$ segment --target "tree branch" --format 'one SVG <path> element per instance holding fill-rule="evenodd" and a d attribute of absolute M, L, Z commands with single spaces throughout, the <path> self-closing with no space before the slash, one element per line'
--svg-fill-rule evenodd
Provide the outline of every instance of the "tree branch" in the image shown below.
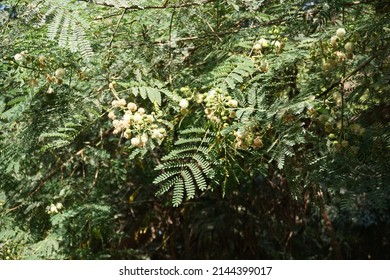
<path fill-rule="evenodd" d="M 284 22 L 286 20 L 283 18 L 275 20 L 274 20 L 267 22 L 260 23 L 255 26 L 251 27 L 235 27 L 225 31 L 209 33 L 205 34 L 194 35 L 186 37 L 182 37 L 176 38 L 173 40 L 161 40 L 149 42 L 141 42 L 131 43 L 126 46 L 141 46 L 150 44 L 157 45 L 164 45 L 172 43 L 172 41 L 176 42 L 175 43 L 179 42 L 192 41 L 198 40 L 207 39 L 211 37 L 215 37 L 220 40 L 222 37 L 238 33 L 243 30 L 248 29 L 257 29 L 261 27 L 270 26 Z"/>
<path fill-rule="evenodd" d="M 109 43 L 109 48 L 111 48 L 114 38 L 118 30 L 120 24 L 127 10 L 128 9 L 124 9 L 120 16 L 120 17 L 113 33 Z"/>
<path fill-rule="evenodd" d="M 179 4 L 168 4 L 169 1 L 165 1 L 162 5 L 157 5 L 143 6 L 137 5 L 119 6 L 114 4 L 108 3 L 103 0 L 104 1 L 97 1 L 92 4 L 103 6 L 119 8 L 123 9 L 132 10 L 137 10 L 158 9 L 170 9 L 183 8 L 197 6 L 202 6 L 209 3 L 213 2 L 213 0 L 207 0 L 198 2 L 194 2 Z"/>
<path fill-rule="evenodd" d="M 351 72 L 343 78 L 341 78 L 337 81 L 333 83 L 324 91 L 317 97 L 319 98 L 326 96 L 330 91 L 331 91 L 339 85 L 344 83 L 345 82 L 354 75 L 360 71 L 368 65 L 376 56 L 375 55 L 373 56 L 358 66 Z"/>

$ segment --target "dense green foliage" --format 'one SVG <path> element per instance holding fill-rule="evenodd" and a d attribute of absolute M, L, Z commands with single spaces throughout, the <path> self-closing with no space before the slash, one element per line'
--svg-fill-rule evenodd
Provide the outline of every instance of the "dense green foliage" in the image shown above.
<path fill-rule="evenodd" d="M 390 258 L 390 5 L 385 1 L 326 0 L 322 1 L 178 0 L 107 0 L 85 1 L 42 0 L 26 1 L 17 0 L 1 4 L 0 12 L 0 259 L 199 259 L 345 259 Z"/>

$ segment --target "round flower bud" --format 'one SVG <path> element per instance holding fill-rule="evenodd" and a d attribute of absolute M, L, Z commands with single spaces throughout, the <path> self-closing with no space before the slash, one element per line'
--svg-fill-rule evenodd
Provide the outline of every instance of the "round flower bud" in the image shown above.
<path fill-rule="evenodd" d="M 59 202 L 54 206 L 59 210 L 63 208 L 63 206 L 61 202 L 60 202 Z"/>
<path fill-rule="evenodd" d="M 343 52 L 339 51 L 337 51 L 334 53 L 338 59 L 339 62 L 342 62 L 346 60 L 346 56 Z"/>
<path fill-rule="evenodd" d="M 58 211 L 55 205 L 53 204 L 51 204 L 50 207 L 50 212 L 53 213 L 58 213 Z"/>
<path fill-rule="evenodd" d="M 213 89 L 209 91 L 206 96 L 204 100 L 204 101 L 209 102 L 207 101 L 213 100 L 216 94 L 216 90 L 214 89 Z"/>
<path fill-rule="evenodd" d="M 121 131 L 122 130 L 118 127 L 119 128 L 115 128 L 113 131 L 113 135 L 114 133 L 115 135 L 120 133 Z"/>
<path fill-rule="evenodd" d="M 109 83 L 109 88 L 112 90 L 114 90 L 115 83 L 114 82 L 110 82 L 112 83 Z"/>
<path fill-rule="evenodd" d="M 117 100 L 113 100 L 111 104 L 113 107 L 119 107 L 119 104 Z"/>
<path fill-rule="evenodd" d="M 54 91 L 52 87 L 49 87 L 47 90 L 47 92 L 48 94 L 52 94 Z"/>
<path fill-rule="evenodd" d="M 121 107 L 125 107 L 126 105 L 126 100 L 125 99 L 122 99 L 118 100 L 118 106 Z"/>
<path fill-rule="evenodd" d="M 114 119 L 112 123 L 113 125 L 113 127 L 117 128 L 119 126 L 120 122 L 119 120 L 115 119 Z"/>
<path fill-rule="evenodd" d="M 204 111 L 206 115 L 208 115 L 212 114 L 212 110 L 210 108 L 206 108 Z"/>
<path fill-rule="evenodd" d="M 149 123 L 153 123 L 154 121 L 154 117 L 151 115 L 146 115 L 146 121 Z"/>
<path fill-rule="evenodd" d="M 145 113 L 145 109 L 141 107 L 140 107 L 137 112 L 141 115 L 143 115 Z"/>
<path fill-rule="evenodd" d="M 338 30 L 337 28 L 336 35 L 337 37 L 341 39 L 342 38 L 345 36 L 346 32 L 347 31 L 343 28 L 339 28 Z"/>
<path fill-rule="evenodd" d="M 59 79 L 63 79 L 63 78 L 65 74 L 65 70 L 62 68 L 60 68 L 55 71 L 55 76 Z"/>
<path fill-rule="evenodd" d="M 132 115 L 128 114 L 124 114 L 123 119 L 124 123 L 129 124 L 130 124 L 132 117 Z"/>
<path fill-rule="evenodd" d="M 141 114 L 137 112 L 137 113 L 134 114 L 134 122 L 139 123 L 142 121 L 142 117 Z"/>
<path fill-rule="evenodd" d="M 261 44 L 257 43 L 253 46 L 253 49 L 256 51 L 260 51 L 262 48 Z"/>
<path fill-rule="evenodd" d="M 147 142 L 148 140 L 148 135 L 144 133 L 145 134 L 142 134 L 141 138 L 141 142 L 144 146 Z"/>
<path fill-rule="evenodd" d="M 180 100 L 180 101 L 179 105 L 181 109 L 185 109 L 188 108 L 189 104 L 188 100 L 187 99 L 184 99 Z"/>
<path fill-rule="evenodd" d="M 211 116 L 210 119 L 215 122 L 218 123 L 222 122 L 221 121 L 221 119 L 216 116 Z"/>
<path fill-rule="evenodd" d="M 203 101 L 203 94 L 196 94 L 195 99 L 196 103 L 202 103 Z"/>
<path fill-rule="evenodd" d="M 25 58 L 24 57 L 22 54 L 18 53 L 16 55 L 15 53 L 14 60 L 17 61 L 21 61 Z"/>
<path fill-rule="evenodd" d="M 330 39 L 330 41 L 333 47 L 337 47 L 337 43 L 339 38 L 336 36 L 332 36 Z"/>
<path fill-rule="evenodd" d="M 182 92 L 189 92 L 190 90 L 191 89 L 187 86 L 185 87 L 181 87 L 180 90 Z"/>
<path fill-rule="evenodd" d="M 353 44 L 351 42 L 347 42 L 344 47 L 346 51 L 346 52 L 351 53 L 353 49 Z"/>
<path fill-rule="evenodd" d="M 160 128 L 159 131 L 161 134 L 165 134 L 166 132 L 167 131 L 163 128 Z"/>
<path fill-rule="evenodd" d="M 109 119 L 114 120 L 116 117 L 114 112 L 112 111 L 111 110 L 108 114 L 108 118 L 111 118 Z"/>
<path fill-rule="evenodd" d="M 260 44 L 262 48 L 265 48 L 269 46 L 269 45 L 268 41 L 264 38 L 261 38 L 258 42 L 258 44 Z"/>
<path fill-rule="evenodd" d="M 332 133 L 328 135 L 328 138 L 331 140 L 337 139 L 336 138 L 335 134 Z"/>
<path fill-rule="evenodd" d="M 141 141 L 138 137 L 135 137 L 131 139 L 131 145 L 135 147 L 138 147 L 140 145 Z"/>
<path fill-rule="evenodd" d="M 126 139 L 130 139 L 131 137 L 131 129 L 127 128 L 124 134 L 124 136 Z"/>
<path fill-rule="evenodd" d="M 137 109 L 137 105 L 135 103 L 131 102 L 127 104 L 127 108 L 132 112 L 135 112 Z"/>
<path fill-rule="evenodd" d="M 227 105 L 232 108 L 234 108 L 238 106 L 238 101 L 234 99 L 232 99 L 228 101 Z"/>
<path fill-rule="evenodd" d="M 151 137 L 154 139 L 156 138 L 160 138 L 161 134 L 162 135 L 159 131 L 158 129 L 153 129 L 151 133 Z"/>
<path fill-rule="evenodd" d="M 185 108 L 181 108 L 180 110 L 181 114 L 185 115 L 186 114 L 190 111 L 189 110 Z"/>

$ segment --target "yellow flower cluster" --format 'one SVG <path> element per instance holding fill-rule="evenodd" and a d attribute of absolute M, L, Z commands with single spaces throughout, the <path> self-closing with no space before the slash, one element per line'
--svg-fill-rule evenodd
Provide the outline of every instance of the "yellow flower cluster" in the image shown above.
<path fill-rule="evenodd" d="M 113 110 L 109 112 L 108 117 L 112 120 L 112 124 L 114 128 L 113 134 L 120 134 L 127 139 L 129 139 L 132 146 L 135 147 L 144 147 L 148 142 L 150 138 L 155 139 L 163 139 L 166 135 L 166 130 L 157 124 L 159 120 L 160 115 L 153 112 L 151 114 L 147 114 L 145 109 L 132 102 L 127 103 L 125 99 L 120 99 L 112 101 Z M 119 117 L 114 112 L 118 111 L 122 113 Z"/>
<path fill-rule="evenodd" d="M 60 211 L 63 207 L 62 203 L 59 202 L 55 204 L 53 203 L 50 205 L 46 207 L 46 210 L 48 214 L 54 214 L 59 213 L 59 209 Z"/>
<path fill-rule="evenodd" d="M 335 33 L 335 35 L 330 38 L 330 42 L 331 48 L 329 51 L 328 59 L 323 59 L 323 70 L 327 71 L 327 72 L 331 70 L 338 65 L 344 63 L 348 59 L 352 59 L 353 57 L 354 44 L 351 42 L 345 42 L 344 48 L 340 48 L 340 44 L 344 41 L 346 41 L 345 36 L 348 32 L 343 28 L 338 28 Z"/>
<path fill-rule="evenodd" d="M 200 103 L 204 103 L 206 107 L 204 111 L 208 119 L 217 123 L 225 123 L 230 119 L 234 119 L 236 115 L 235 110 L 238 106 L 238 101 L 234 99 L 229 95 L 225 92 L 218 89 L 213 89 L 208 92 L 203 94 L 198 94 L 196 97 L 196 102 Z"/>
<path fill-rule="evenodd" d="M 250 130 L 243 128 L 239 128 L 238 130 L 234 132 L 236 142 L 235 146 L 236 148 L 245 149 L 249 148 L 250 146 L 255 149 L 259 149 L 263 147 L 262 137 L 257 133 L 254 133 Z"/>

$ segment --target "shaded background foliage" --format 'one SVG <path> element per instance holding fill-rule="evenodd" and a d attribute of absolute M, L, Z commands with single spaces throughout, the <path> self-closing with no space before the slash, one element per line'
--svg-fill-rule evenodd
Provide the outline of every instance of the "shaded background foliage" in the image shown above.
<path fill-rule="evenodd" d="M 249 1 L 242 0 L 195 1 L 8 1 L 0 6 L 1 41 L 0 98 L 0 256 L 4 259 L 365 259 L 389 259 L 389 236 L 390 58 L 390 5 L 383 1 Z M 167 133 L 163 140 L 143 147 L 134 147 L 121 135 L 113 135 L 113 126 L 107 115 L 114 110 L 111 101 L 123 98 L 159 115 Z M 213 112 L 221 117 L 219 122 L 206 117 L 205 112 L 212 105 L 203 100 L 215 89 L 218 97 L 238 100 L 235 108 L 213 107 Z M 190 106 L 180 110 L 179 101 L 185 97 Z M 236 117 L 221 121 L 224 115 L 233 111 Z M 169 170 L 176 181 L 170 182 Z"/>

